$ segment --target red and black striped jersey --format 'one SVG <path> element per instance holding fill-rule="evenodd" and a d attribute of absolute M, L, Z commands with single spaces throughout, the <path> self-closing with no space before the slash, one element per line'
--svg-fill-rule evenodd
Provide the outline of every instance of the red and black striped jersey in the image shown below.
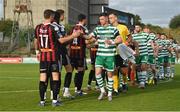
<path fill-rule="evenodd" d="M 86 48 L 85 38 L 82 36 L 87 34 L 87 29 L 85 28 L 86 27 L 79 24 L 76 24 L 72 29 L 72 33 L 78 30 L 79 30 L 83 31 L 83 35 L 80 36 L 82 37 L 74 38 L 73 40 L 70 44 L 70 57 L 72 58 L 76 58 L 81 59 L 85 58 L 86 54 L 85 56 Z"/>
<path fill-rule="evenodd" d="M 37 39 L 38 43 L 38 47 L 40 51 L 40 61 L 57 61 L 58 57 L 57 56 L 57 49 L 58 45 L 57 47 L 59 41 L 58 40 L 61 36 L 61 34 L 55 31 L 55 27 L 53 26 L 49 23 L 45 24 L 40 24 L 36 26 L 35 33 L 35 38 Z"/>

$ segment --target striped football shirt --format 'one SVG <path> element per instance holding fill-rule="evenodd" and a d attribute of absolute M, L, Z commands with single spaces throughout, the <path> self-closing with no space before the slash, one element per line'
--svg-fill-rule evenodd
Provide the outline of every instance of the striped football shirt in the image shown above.
<path fill-rule="evenodd" d="M 114 41 L 115 39 L 119 34 L 119 32 L 116 27 L 109 25 L 107 26 L 97 26 L 92 33 L 92 35 L 96 37 L 98 42 L 98 45 L 97 56 L 115 56 L 116 52 L 116 45 L 110 45 L 106 46 L 105 43 L 105 41 L 106 39 Z"/>

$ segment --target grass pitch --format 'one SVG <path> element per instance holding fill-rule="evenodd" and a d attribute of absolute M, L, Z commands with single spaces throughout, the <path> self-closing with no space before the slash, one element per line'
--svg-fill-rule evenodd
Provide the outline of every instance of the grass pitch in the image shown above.
<path fill-rule="evenodd" d="M 81 97 L 77 97 L 73 100 L 63 99 L 63 106 L 57 107 L 52 107 L 49 98 L 47 101 L 47 106 L 43 108 L 38 106 L 39 98 L 38 87 L 39 81 L 39 73 L 38 71 L 39 65 L 35 64 L 0 64 L 0 111 L 44 111 L 42 110 L 49 111 L 59 111 L 57 110 L 66 111 L 73 111 L 71 110 L 78 111 L 138 111 L 142 110 L 147 111 L 180 111 L 180 65 L 176 65 L 176 74 L 174 80 L 167 81 L 163 81 L 157 86 L 148 86 L 145 90 L 141 90 L 136 87 L 129 87 L 129 91 L 126 94 L 122 93 L 118 96 L 114 96 L 112 102 L 108 102 L 107 99 L 100 101 L 97 100 L 99 93 L 94 91 L 90 91 L 87 95 Z M 85 88 L 87 84 L 89 70 L 87 70 L 85 76 L 83 86 Z M 64 71 L 62 73 L 62 84 L 63 86 Z M 71 89 L 75 88 L 72 80 Z M 73 94 L 74 92 L 72 89 L 71 93 Z"/>

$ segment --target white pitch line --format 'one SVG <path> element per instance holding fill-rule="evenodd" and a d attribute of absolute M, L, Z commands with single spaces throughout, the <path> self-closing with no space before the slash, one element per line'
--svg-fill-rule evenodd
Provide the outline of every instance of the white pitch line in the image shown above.
<path fill-rule="evenodd" d="M 17 91 L 1 91 L 0 94 L 3 93 L 1 94 L 6 93 L 18 93 L 31 92 L 35 92 L 39 90 L 19 90 Z"/>
<path fill-rule="evenodd" d="M 40 90 L 19 90 L 15 91 L 0 91 L 0 94 L 9 93 L 18 93 L 31 92 L 38 92 Z M 169 80 L 161 82 L 159 82 L 160 84 L 165 83 L 167 83 L 173 81 L 172 79 Z M 173 80 L 175 81 L 173 82 L 178 82 L 179 84 L 180 81 Z M 74 88 L 70 88 L 70 90 L 74 90 Z M 46 91 L 51 91 L 49 89 Z M 81 88 L 84 89 L 86 88 Z M 62 92 L 62 89 L 61 90 Z"/>
<path fill-rule="evenodd" d="M 40 90 L 18 90 L 16 91 L 0 91 L 0 94 L 3 93 L 1 94 L 6 93 L 17 93 L 30 92 L 36 92 Z M 70 88 L 69 90 L 74 90 L 74 88 Z M 49 91 L 50 91 L 50 89 L 46 90 Z M 60 89 L 61 92 L 63 89 Z M 84 89 L 86 88 L 81 88 Z"/>
<path fill-rule="evenodd" d="M 0 77 L 0 79 L 17 79 L 15 80 L 20 79 L 24 79 L 26 80 L 37 79 L 38 81 L 39 77 L 35 78 L 29 77 Z M 65 78 L 60 78 L 63 80 Z"/>

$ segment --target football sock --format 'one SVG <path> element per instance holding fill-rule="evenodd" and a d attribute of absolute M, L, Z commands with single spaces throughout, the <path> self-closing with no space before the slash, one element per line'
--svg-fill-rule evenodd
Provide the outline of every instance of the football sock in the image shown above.
<path fill-rule="evenodd" d="M 88 86 L 89 84 L 90 86 L 93 79 L 95 71 L 93 70 L 91 70 L 89 74 L 88 82 Z"/>
<path fill-rule="evenodd" d="M 141 74 L 141 82 L 144 82 L 145 84 L 147 77 L 147 71 L 142 71 Z"/>
<path fill-rule="evenodd" d="M 96 79 L 99 87 L 102 93 L 106 92 L 105 91 L 104 86 L 104 82 L 102 77 L 100 73 L 99 75 L 96 75 Z"/>
<path fill-rule="evenodd" d="M 46 90 L 46 83 L 42 81 L 40 81 L 39 84 L 39 88 L 40 100 L 43 101 L 44 101 L 44 97 Z"/>
<path fill-rule="evenodd" d="M 59 81 L 53 81 L 53 86 L 52 84 L 53 89 L 52 87 L 53 91 L 53 100 L 57 100 L 58 90 L 59 85 Z"/>
<path fill-rule="evenodd" d="M 66 72 L 64 85 L 65 88 L 69 88 L 71 83 L 72 75 L 71 71 L 70 73 L 69 71 L 67 74 Z"/>
<path fill-rule="evenodd" d="M 108 76 L 107 90 L 108 88 L 108 96 L 112 96 L 113 86 L 113 78 L 109 78 Z"/>
<path fill-rule="evenodd" d="M 78 78 L 78 73 L 75 73 L 74 80 L 74 84 L 76 88 L 78 85 L 78 80 L 77 82 Z"/>
<path fill-rule="evenodd" d="M 168 79 L 170 76 L 171 68 L 169 67 L 167 67 L 167 75 Z"/>
<path fill-rule="evenodd" d="M 114 81 L 113 88 L 114 90 L 118 90 L 119 82 L 118 74 L 118 70 L 116 70 L 114 71 L 113 80 Z"/>
<path fill-rule="evenodd" d="M 77 91 L 80 91 L 82 87 L 84 74 L 84 71 L 79 71 L 78 74 L 78 80 L 77 84 L 78 82 Z"/>

